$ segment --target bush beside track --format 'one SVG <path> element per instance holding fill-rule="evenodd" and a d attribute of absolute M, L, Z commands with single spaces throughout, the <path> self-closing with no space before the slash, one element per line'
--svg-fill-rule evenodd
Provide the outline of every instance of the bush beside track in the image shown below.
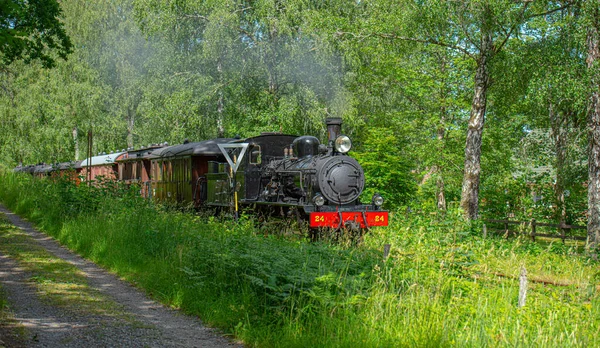
<path fill-rule="evenodd" d="M 245 217 L 237 224 L 156 207 L 116 184 L 109 184 L 104 189 L 76 186 L 66 181 L 36 180 L 28 176 L 5 174 L 0 177 L 0 200 L 13 211 L 33 221 L 40 228 L 80 254 L 119 274 L 162 302 L 200 317 L 206 322 L 233 334 L 251 346 L 371 346 L 509 345 L 594 346 L 600 344 L 600 301 L 596 285 L 600 280 L 597 263 L 583 256 L 571 255 L 572 250 L 558 243 L 544 247 L 524 240 L 480 239 L 479 229 L 462 221 L 459 214 L 449 214 L 442 219 L 432 215 L 396 216 L 389 227 L 376 230 L 358 247 L 309 242 L 296 238 L 283 238 L 255 228 L 251 218 Z M 513 280 L 522 265 L 526 266 L 531 279 L 527 306 L 517 309 L 518 281 Z M 385 243 L 393 245 L 390 258 L 383 262 L 381 252 Z"/>

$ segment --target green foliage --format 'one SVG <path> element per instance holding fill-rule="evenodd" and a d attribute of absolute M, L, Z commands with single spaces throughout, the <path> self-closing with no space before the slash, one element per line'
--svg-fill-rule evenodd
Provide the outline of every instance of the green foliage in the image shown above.
<path fill-rule="evenodd" d="M 362 201 L 369 202 L 374 193 L 380 193 L 385 199 L 385 206 L 390 207 L 396 207 L 409 201 L 416 191 L 416 181 L 410 171 L 412 167 L 411 158 L 403 157 L 403 147 L 399 140 L 390 129 L 381 127 L 371 129 L 367 132 L 363 142 L 357 152 L 353 152 L 353 155 L 361 164 L 365 172 L 366 181 L 365 188 L 362 197 Z"/>
<path fill-rule="evenodd" d="M 94 128 L 96 148 L 109 151 L 122 141 L 115 141 L 115 135 L 109 135 L 113 130 L 106 126 L 111 121 L 106 117 L 104 99 L 107 95 L 107 89 L 101 84 L 95 71 L 86 65 L 70 60 L 58 64 L 55 69 L 48 71 L 35 64 L 27 66 L 20 63 L 14 63 L 12 72 L 9 76 L 6 98 L 0 98 L 0 108 L 4 111 L 0 116 L 1 121 L 0 130 L 2 136 L 0 140 L 1 158 L 3 162 L 13 166 L 21 162 L 25 164 L 44 162 L 50 163 L 75 160 L 75 149 L 79 148 L 79 157 L 86 152 L 86 131 L 94 124 L 99 125 Z M 73 134 L 74 130 L 78 131 L 75 138 Z"/>
<path fill-rule="evenodd" d="M 168 126 L 182 127 L 178 132 L 205 137 L 220 135 L 253 135 L 260 131 L 282 131 L 286 133 L 303 133 L 324 134 L 322 123 L 328 109 L 340 116 L 346 116 L 351 127 L 354 112 L 351 104 L 345 102 L 344 90 L 339 84 L 340 68 L 335 56 L 314 50 L 314 42 L 301 31 L 302 3 L 290 3 L 285 6 L 271 2 L 258 2 L 250 6 L 230 1 L 201 3 L 187 2 L 172 7 L 167 0 L 134 1 L 134 12 L 138 22 L 145 33 L 160 41 L 158 53 L 150 59 L 156 80 L 152 95 L 144 95 L 148 98 L 147 113 L 161 114 L 173 120 Z M 197 124 L 203 125 L 191 129 L 183 127 Z"/>
<path fill-rule="evenodd" d="M 63 24 L 60 19 L 61 11 L 59 3 L 55 0 L 24 1 L 20 0 L 5 0 L 0 3 L 0 55 L 4 64 L 8 65 L 17 60 L 23 60 L 27 63 L 39 59 L 45 67 L 52 67 L 55 63 L 55 54 L 64 60 L 72 50 L 72 44 L 64 29 Z"/>

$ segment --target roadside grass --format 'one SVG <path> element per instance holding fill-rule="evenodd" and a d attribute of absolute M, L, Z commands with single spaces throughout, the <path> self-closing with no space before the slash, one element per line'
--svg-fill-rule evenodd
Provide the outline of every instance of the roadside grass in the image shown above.
<path fill-rule="evenodd" d="M 389 227 L 375 230 L 366 236 L 363 245 L 352 247 L 340 244 L 312 243 L 296 238 L 282 238 L 276 225 L 257 229 L 251 218 L 245 217 L 238 223 L 160 209 L 121 188 L 97 189 L 6 174 L 0 178 L 0 200 L 14 211 L 29 218 L 48 233 L 84 256 L 112 270 L 164 303 L 201 317 L 204 321 L 236 336 L 250 346 L 276 347 L 487 346 L 594 346 L 600 345 L 599 263 L 584 255 L 574 254 L 575 249 L 555 244 L 544 246 L 522 239 L 482 238 L 480 226 L 462 221 L 459 213 L 450 213 L 443 218 L 429 216 L 394 214 Z M 517 308 L 520 267 L 526 267 L 529 279 L 526 307 Z M 390 256 L 383 261 L 383 244 L 391 244 Z"/>

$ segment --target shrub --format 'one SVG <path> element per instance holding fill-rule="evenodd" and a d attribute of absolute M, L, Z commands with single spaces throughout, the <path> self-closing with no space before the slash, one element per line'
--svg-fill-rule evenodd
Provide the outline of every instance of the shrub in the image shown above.
<path fill-rule="evenodd" d="M 380 193 L 384 198 L 386 203 L 383 205 L 387 208 L 393 208 L 405 203 L 415 194 L 417 187 L 416 182 L 411 173 L 411 164 L 410 160 L 402 155 L 404 153 L 401 148 L 398 139 L 389 128 L 378 127 L 372 129 L 368 132 L 362 145 L 353 155 L 361 164 L 365 172 L 366 182 L 365 189 L 361 197 L 364 202 L 369 202 L 374 193 Z"/>

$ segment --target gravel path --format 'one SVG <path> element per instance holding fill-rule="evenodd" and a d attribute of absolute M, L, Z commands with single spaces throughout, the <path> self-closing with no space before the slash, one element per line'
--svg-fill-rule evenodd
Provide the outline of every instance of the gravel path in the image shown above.
<path fill-rule="evenodd" d="M 35 347 L 242 347 L 220 335 L 216 330 L 205 327 L 197 318 L 183 315 L 148 298 L 138 290 L 104 270 L 64 248 L 51 238 L 35 230 L 30 224 L 0 205 L 0 212 L 4 213 L 11 223 L 23 231 L 51 253 L 77 267 L 85 273 L 90 287 L 101 292 L 119 305 L 129 319 L 117 316 L 82 313 L 53 306 L 40 298 L 34 287 L 29 280 L 31 276 L 21 269 L 15 261 L 0 253 L 0 281 L 7 295 L 8 301 L 15 318 L 26 328 L 27 336 L 26 346 Z"/>

